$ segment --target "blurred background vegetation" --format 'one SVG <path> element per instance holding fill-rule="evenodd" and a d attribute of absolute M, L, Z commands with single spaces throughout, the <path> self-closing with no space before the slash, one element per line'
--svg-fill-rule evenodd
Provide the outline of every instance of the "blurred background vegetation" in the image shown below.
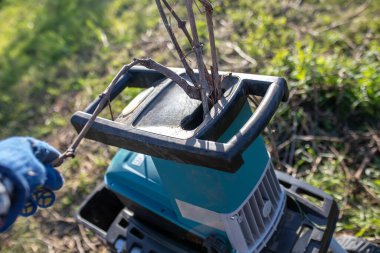
<path fill-rule="evenodd" d="M 380 1 L 338 0 L 214 0 L 217 44 L 222 70 L 281 76 L 286 77 L 291 89 L 290 101 L 283 106 L 264 134 L 277 167 L 299 177 L 334 196 L 342 210 L 337 232 L 362 236 L 378 242 L 380 235 Z M 170 41 L 159 18 L 154 1 L 142 0 L 52 0 L 0 0 L 0 138 L 16 135 L 30 135 L 47 140 L 61 150 L 65 149 L 75 134 L 69 124 L 70 114 L 82 108 L 102 91 L 122 65 L 130 62 L 133 57 L 150 57 L 169 66 L 180 66 Z M 32 219 L 20 219 L 11 231 L 0 236 L 2 252 L 106 252 L 104 246 L 89 233 L 75 223 L 74 217 L 76 209 L 86 196 L 101 180 L 110 158 L 117 149 L 86 141 L 77 157 L 61 167 L 67 183 L 59 194 L 56 207 L 41 211 Z M 115 107 L 119 108 L 137 94 L 138 90 L 130 89 Z M 206 38 L 205 21 L 201 17 L 198 21 L 202 39 Z M 184 14 L 180 1 L 171 0 L 178 12 Z M 207 54 L 210 48 L 204 47 Z"/>

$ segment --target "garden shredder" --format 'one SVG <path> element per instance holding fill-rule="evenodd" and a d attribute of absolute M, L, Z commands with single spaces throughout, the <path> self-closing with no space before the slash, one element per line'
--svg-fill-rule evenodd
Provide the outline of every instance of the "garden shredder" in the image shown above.
<path fill-rule="evenodd" d="M 110 96 L 111 101 L 120 95 L 126 87 L 146 88 L 136 98 L 129 103 L 115 121 L 97 117 L 87 133 L 86 138 L 121 148 L 114 157 L 106 172 L 103 184 L 96 188 L 82 205 L 78 213 L 78 220 L 102 238 L 113 252 L 299 252 L 327 252 L 338 217 L 337 203 L 324 192 L 274 169 L 261 134 L 275 113 L 280 103 L 288 99 L 288 89 L 285 79 L 276 77 L 235 73 L 223 73 L 222 90 L 224 95 L 210 110 L 209 114 L 204 118 L 201 102 L 190 98 L 178 85 L 158 72 L 141 67 L 133 67 L 119 79 Z M 102 99 L 98 98 L 84 110 L 76 112 L 72 118 L 72 123 L 78 132 L 85 126 Z M 257 107 L 252 108 L 248 101 L 249 96 L 263 97 Z M 184 69 L 171 69 L 183 78 L 188 78 Z"/>

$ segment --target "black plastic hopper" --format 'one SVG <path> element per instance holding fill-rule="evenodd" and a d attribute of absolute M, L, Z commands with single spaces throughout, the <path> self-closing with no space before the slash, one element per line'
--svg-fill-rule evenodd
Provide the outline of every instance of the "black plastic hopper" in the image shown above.
<path fill-rule="evenodd" d="M 241 154 L 249 145 L 264 129 L 276 111 L 281 101 L 286 101 L 288 97 L 288 90 L 285 79 L 276 77 L 234 73 L 225 76 L 222 85 L 224 92 L 223 98 L 211 108 L 209 116 L 204 121 L 202 117 L 203 113 L 200 101 L 190 99 L 182 89 L 173 82 L 157 72 L 141 67 L 134 67 L 128 73 L 121 77 L 111 94 L 111 100 L 118 96 L 126 87 L 154 88 L 148 96 L 136 108 L 126 115 L 122 115 L 115 121 L 98 117 L 87 134 L 86 138 L 133 151 L 157 157 L 184 163 L 189 163 L 230 172 L 236 171 L 242 164 Z M 249 95 L 262 96 L 261 102 L 251 117 L 240 130 L 226 143 L 217 142 L 218 137 L 225 131 L 241 109 Z M 82 129 L 101 100 L 97 98 L 85 110 L 76 112 L 71 119 L 72 123 L 78 132 Z M 181 69 L 171 69 L 178 74 L 185 76 L 185 71 Z"/>

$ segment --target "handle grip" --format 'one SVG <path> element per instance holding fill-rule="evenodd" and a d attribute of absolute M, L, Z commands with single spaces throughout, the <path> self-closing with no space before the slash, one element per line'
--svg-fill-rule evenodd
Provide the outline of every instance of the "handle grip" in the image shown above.
<path fill-rule="evenodd" d="M 250 95 L 263 96 L 262 101 L 253 114 L 237 134 L 236 134 L 226 143 L 221 143 L 216 141 L 206 140 L 199 138 L 200 134 L 188 139 L 182 139 L 153 133 L 140 130 L 132 126 L 98 117 L 86 135 L 87 138 L 107 144 L 165 159 L 202 166 L 233 173 L 240 168 L 243 162 L 241 154 L 264 129 L 276 111 L 281 101 L 286 101 L 288 97 L 288 90 L 285 79 L 276 77 L 244 74 L 235 74 L 233 75 L 239 77 L 241 81 L 235 85 L 236 88 L 232 95 L 225 101 L 219 101 L 221 107 L 226 109 L 223 115 L 215 114 L 212 118 L 213 124 L 205 124 L 204 129 L 200 131 L 207 131 L 208 125 L 217 126 L 220 122 L 232 119 L 230 115 L 237 115 L 239 101 L 245 100 L 244 97 Z M 146 87 L 153 86 L 154 81 L 160 80 L 159 76 L 154 76 L 154 72 L 148 72 L 143 68 L 132 68 L 136 72 L 126 74 L 115 87 L 115 91 L 111 98 L 116 97 L 125 87 L 132 86 L 136 87 L 132 81 L 143 78 L 140 76 L 149 76 L 153 78 L 144 77 L 146 81 L 139 84 Z M 99 101 L 95 100 L 84 112 L 80 111 L 74 114 L 71 121 L 78 133 L 90 118 Z"/>
<path fill-rule="evenodd" d="M 260 96 L 264 96 L 261 102 L 254 112 L 250 118 L 237 134 L 234 135 L 227 144 L 227 152 L 231 152 L 233 156 L 243 152 L 250 144 L 253 140 L 257 138 L 267 125 L 276 112 L 281 101 L 287 101 L 289 94 L 285 79 L 279 78 L 270 84 L 260 84 L 250 81 L 245 82 L 246 87 L 245 87 L 247 94 L 251 95 Z"/>

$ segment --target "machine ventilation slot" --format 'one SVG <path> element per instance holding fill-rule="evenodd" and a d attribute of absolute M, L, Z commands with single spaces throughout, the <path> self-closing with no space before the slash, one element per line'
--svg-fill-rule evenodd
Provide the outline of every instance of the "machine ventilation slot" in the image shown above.
<path fill-rule="evenodd" d="M 123 218 L 119 221 L 119 223 L 120 227 L 124 228 L 124 229 L 128 227 L 129 224 L 127 220 Z"/>
<path fill-rule="evenodd" d="M 130 234 L 132 234 L 136 237 L 140 239 L 144 239 L 144 234 L 139 230 L 134 227 L 130 230 Z"/>
<path fill-rule="evenodd" d="M 233 247 L 239 252 L 254 252 L 262 248 L 269 239 L 271 234 L 275 230 L 283 210 L 285 201 L 285 194 L 283 190 L 280 186 L 277 178 L 275 175 L 272 165 L 269 165 L 259 184 L 251 195 L 251 196 L 237 213 L 239 219 L 232 219 L 232 221 L 227 227 L 231 228 L 232 231 L 226 230 Z M 234 241 L 234 233 L 243 235 L 245 241 Z"/>

